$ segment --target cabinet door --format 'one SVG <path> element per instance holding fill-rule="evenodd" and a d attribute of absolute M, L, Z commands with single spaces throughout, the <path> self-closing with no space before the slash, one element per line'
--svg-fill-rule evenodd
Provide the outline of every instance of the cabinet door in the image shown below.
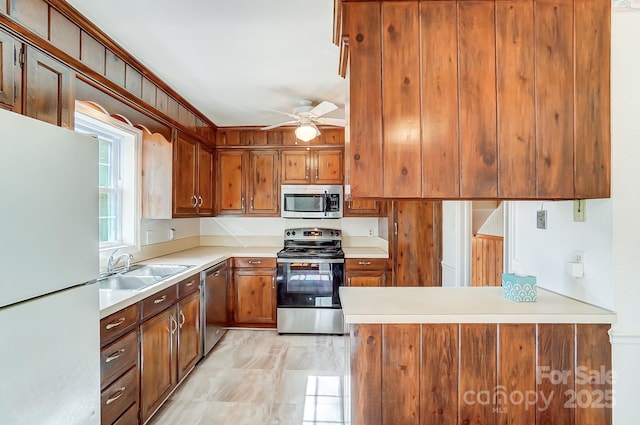
<path fill-rule="evenodd" d="M 347 286 L 360 287 L 372 287 L 370 286 L 379 287 L 388 286 L 388 273 L 384 270 L 372 270 L 370 271 L 355 271 L 346 273 L 347 279 Z"/>
<path fill-rule="evenodd" d="M 298 151 L 283 151 L 281 154 L 282 177 L 281 184 L 305 184 L 310 183 L 310 157 L 309 152 L 300 150 Z"/>
<path fill-rule="evenodd" d="M 395 286 L 441 286 L 441 268 L 440 264 L 442 247 L 441 229 L 442 215 L 441 201 L 412 201 L 394 201 L 393 212 L 393 233 L 395 250 L 392 250 L 394 258 Z"/>
<path fill-rule="evenodd" d="M 274 151 L 252 151 L 249 155 L 250 159 L 249 174 L 249 209 L 248 213 L 252 215 L 268 215 L 277 216 L 279 212 L 278 167 L 278 152 Z"/>
<path fill-rule="evenodd" d="M 217 200 L 217 213 L 220 215 L 244 214 L 246 210 L 245 199 L 245 185 L 243 175 L 245 157 L 243 151 L 218 151 L 217 156 L 217 188 L 216 192 Z"/>
<path fill-rule="evenodd" d="M 188 138 L 179 133 L 174 148 L 174 156 L 173 163 L 174 173 L 173 190 L 173 213 L 174 217 L 184 217 L 195 216 L 198 200 L 196 196 L 197 182 L 197 142 Z"/>
<path fill-rule="evenodd" d="M 318 150 L 313 153 L 314 159 L 314 167 L 312 177 L 313 183 L 318 184 L 335 184 L 339 185 L 343 184 L 344 174 L 343 169 L 344 165 L 343 152 L 340 150 Z"/>
<path fill-rule="evenodd" d="M 202 350 L 201 347 L 200 304 L 200 290 L 186 297 L 178 303 L 178 381 L 182 380 L 186 375 L 195 365 L 201 357 Z"/>
<path fill-rule="evenodd" d="M 210 216 L 214 215 L 215 204 L 214 197 L 214 155 L 212 151 L 204 145 L 198 142 L 198 188 L 197 192 L 198 200 L 198 214 L 202 216 Z"/>
<path fill-rule="evenodd" d="M 381 208 L 380 202 L 376 200 L 362 199 L 353 199 L 345 202 L 344 216 L 348 217 L 351 216 L 379 216 Z"/>
<path fill-rule="evenodd" d="M 73 129 L 74 98 L 73 73 L 70 68 L 33 48 L 28 47 L 27 52 L 27 68 L 25 90 L 26 96 L 25 115 L 58 126 Z"/>
<path fill-rule="evenodd" d="M 0 107 L 20 113 L 21 111 L 21 69 L 17 61 L 21 44 L 7 33 L 0 31 Z"/>
<path fill-rule="evenodd" d="M 177 381 L 176 364 L 177 322 L 175 316 L 175 306 L 142 323 L 140 327 L 141 367 L 141 418 L 144 423 L 149 417 L 168 396 L 176 385 Z"/>
<path fill-rule="evenodd" d="M 149 133 L 143 130 L 142 137 L 142 218 L 149 219 L 168 219 L 172 218 L 172 191 L 173 147 L 171 143 L 160 133 Z"/>
<path fill-rule="evenodd" d="M 275 284 L 276 272 L 270 269 L 253 270 L 239 269 L 234 272 L 235 296 L 235 322 L 243 324 L 276 324 L 276 296 Z"/>

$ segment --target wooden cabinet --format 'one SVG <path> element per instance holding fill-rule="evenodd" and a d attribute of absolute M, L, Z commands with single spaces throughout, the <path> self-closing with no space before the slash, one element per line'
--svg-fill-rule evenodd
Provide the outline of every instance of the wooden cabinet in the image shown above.
<path fill-rule="evenodd" d="M 344 202 L 344 217 L 356 217 L 361 216 L 376 217 L 381 215 L 382 209 L 382 205 L 381 201 L 376 200 L 364 199 L 352 199 Z"/>
<path fill-rule="evenodd" d="M 22 110 L 22 68 L 20 64 L 20 60 L 21 52 L 23 48 L 21 43 L 5 32 L 0 30 L 0 108 L 9 110 L 20 113 Z"/>
<path fill-rule="evenodd" d="M 213 180 L 214 176 L 214 157 L 213 150 L 205 145 L 178 132 L 176 140 L 174 144 L 173 159 L 173 217 L 210 216 L 214 214 Z"/>
<path fill-rule="evenodd" d="M 144 423 L 162 404 L 180 381 L 191 371 L 201 356 L 201 343 L 199 275 L 196 274 L 142 301 L 141 306 L 143 320 L 140 326 L 141 374 L 141 422 Z"/>
<path fill-rule="evenodd" d="M 358 259 L 349 258 L 345 260 L 345 278 L 347 286 L 392 286 L 392 272 L 388 259 L 382 259 L 378 258 L 372 259 L 370 258 Z"/>
<path fill-rule="evenodd" d="M 234 263 L 232 285 L 233 290 L 231 299 L 232 305 L 232 318 L 236 325 L 247 326 L 274 327 L 276 323 L 276 263 L 274 258 L 234 258 Z"/>
<path fill-rule="evenodd" d="M 442 227 L 442 201 L 410 200 L 402 201 L 393 201 L 389 213 L 390 254 L 392 262 L 395 286 L 441 286 Z"/>
<path fill-rule="evenodd" d="M 277 151 L 271 150 L 219 150 L 217 154 L 217 215 L 226 215 L 279 216 L 279 155 Z"/>
<path fill-rule="evenodd" d="M 282 151 L 282 161 L 281 184 L 343 184 L 344 174 L 343 170 L 344 168 L 343 150 L 338 150 L 311 149 L 307 150 L 288 150 Z"/>
<path fill-rule="evenodd" d="M 448 198 L 560 199 L 609 197 L 610 182 L 610 4 L 604 0 L 586 2 L 575 0 L 518 1 L 514 0 L 478 2 L 460 0 L 440 2 L 342 1 L 342 30 L 349 46 L 349 174 L 352 195 L 357 198 L 403 197 Z"/>
<path fill-rule="evenodd" d="M 74 125 L 73 117 L 75 96 L 74 87 L 75 74 L 71 69 L 47 55 L 30 46 L 27 47 L 26 76 L 24 87 L 25 104 L 24 114 L 33 118 L 66 128 L 73 129 Z"/>
<path fill-rule="evenodd" d="M 100 352 L 101 398 L 101 424 L 110 425 L 122 421 L 126 422 L 126 417 L 134 415 L 137 424 L 139 388 L 138 349 L 138 325 L 139 310 L 137 303 L 100 320 L 100 334 L 101 348 Z"/>
<path fill-rule="evenodd" d="M 161 133 L 152 133 L 145 128 L 142 128 L 142 179 L 141 183 L 142 195 L 142 218 L 147 219 L 168 219 L 172 218 L 172 195 L 173 145 Z"/>

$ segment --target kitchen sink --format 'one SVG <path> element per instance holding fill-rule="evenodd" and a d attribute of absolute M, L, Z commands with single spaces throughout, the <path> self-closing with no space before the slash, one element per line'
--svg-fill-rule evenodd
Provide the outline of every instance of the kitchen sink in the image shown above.
<path fill-rule="evenodd" d="M 100 290 L 126 290 L 139 291 L 149 286 L 169 278 L 177 274 L 187 270 L 194 266 L 186 265 L 175 265 L 156 264 L 152 265 L 138 265 L 131 267 L 128 271 L 116 273 L 98 280 Z"/>

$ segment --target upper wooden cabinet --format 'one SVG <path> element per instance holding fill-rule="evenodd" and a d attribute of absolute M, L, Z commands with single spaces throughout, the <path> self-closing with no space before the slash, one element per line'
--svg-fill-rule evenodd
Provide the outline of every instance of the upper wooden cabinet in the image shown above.
<path fill-rule="evenodd" d="M 0 108 L 6 109 L 20 113 L 22 109 L 22 69 L 19 62 L 22 44 L 5 32 L 0 31 Z"/>
<path fill-rule="evenodd" d="M 376 200 L 364 199 L 353 199 L 348 201 L 344 201 L 344 216 L 349 217 L 366 216 L 371 217 L 380 216 L 382 209 L 382 205 L 381 201 Z"/>
<path fill-rule="evenodd" d="M 147 219 L 168 219 L 172 218 L 172 195 L 173 145 L 161 133 L 151 133 L 143 127 L 142 129 L 142 218 Z"/>
<path fill-rule="evenodd" d="M 174 144 L 173 169 L 173 217 L 210 216 L 214 214 L 214 196 L 213 192 L 214 178 L 214 157 L 213 150 L 205 145 L 179 132 Z"/>
<path fill-rule="evenodd" d="M 610 187 L 610 2 L 603 0 L 584 0 L 416 1 L 376 1 L 366 2 L 342 0 L 342 37 L 348 45 L 349 101 L 348 183 L 353 197 L 415 197 L 449 199 L 461 198 L 556 199 L 609 197 Z"/>
<path fill-rule="evenodd" d="M 278 176 L 279 164 L 279 155 L 277 150 L 218 150 L 217 155 L 217 215 L 239 215 L 274 216 L 279 215 L 279 180 Z"/>
<path fill-rule="evenodd" d="M 288 150 L 282 151 L 282 184 L 343 184 L 343 176 L 344 162 L 342 150 L 333 150 L 313 149 L 307 150 Z"/>
<path fill-rule="evenodd" d="M 27 47 L 26 78 L 24 89 L 26 100 L 24 110 L 25 115 L 54 125 L 72 129 L 74 124 L 73 118 L 75 97 L 74 84 L 75 73 L 71 69 L 47 55 L 29 46 Z"/>

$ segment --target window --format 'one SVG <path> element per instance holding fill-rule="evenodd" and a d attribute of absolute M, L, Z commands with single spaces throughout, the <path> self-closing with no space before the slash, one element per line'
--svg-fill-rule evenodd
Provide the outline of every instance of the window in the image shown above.
<path fill-rule="evenodd" d="M 132 247 L 139 248 L 139 223 L 140 219 L 139 184 L 140 165 L 139 167 L 141 132 L 137 129 L 96 110 L 80 103 L 76 104 L 75 131 L 96 135 L 98 140 L 98 156 L 97 161 L 99 169 L 99 215 L 98 219 L 99 233 L 100 250 L 111 250 L 117 247 Z"/>

